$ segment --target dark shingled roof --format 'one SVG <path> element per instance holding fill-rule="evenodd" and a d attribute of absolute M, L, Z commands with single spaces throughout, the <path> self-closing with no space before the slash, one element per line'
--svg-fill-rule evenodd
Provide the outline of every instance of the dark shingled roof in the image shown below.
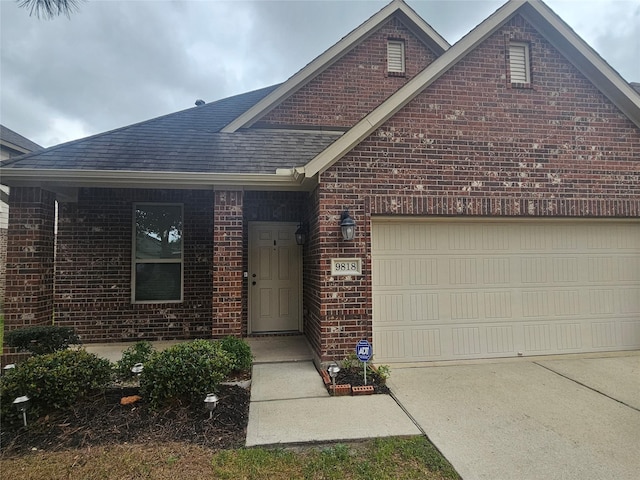
<path fill-rule="evenodd" d="M 27 154 L 2 163 L 3 168 L 103 170 L 197 172 L 220 173 L 275 173 L 276 168 L 288 168 L 303 165 L 339 137 L 337 133 L 283 130 L 247 130 L 234 133 L 220 133 L 219 130 L 276 88 L 276 85 L 267 88 L 228 98 L 83 139 L 56 146 L 36 153 Z"/>
<path fill-rule="evenodd" d="M 34 142 L 28 139 L 8 128 L 3 125 L 0 125 L 0 139 L 30 152 L 43 149 L 42 147 Z"/>

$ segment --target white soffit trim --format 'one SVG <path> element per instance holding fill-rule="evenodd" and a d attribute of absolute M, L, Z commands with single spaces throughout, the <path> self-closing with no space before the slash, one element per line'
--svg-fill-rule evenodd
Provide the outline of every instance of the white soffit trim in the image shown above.
<path fill-rule="evenodd" d="M 64 170 L 48 169 L 6 168 L 1 170 L 2 183 L 10 186 L 33 185 L 48 185 L 110 187 L 144 188 L 149 187 L 174 188 L 195 188 L 202 187 L 206 188 L 218 185 L 227 185 L 253 187 L 297 187 L 303 184 L 304 178 L 294 169 L 283 169 L 274 174 L 244 174 L 158 171 L 152 172 L 112 170 L 86 170 L 68 169 Z"/>
<path fill-rule="evenodd" d="M 393 1 L 319 56 L 276 89 L 248 110 L 224 127 L 220 132 L 232 133 L 241 128 L 249 127 L 261 117 L 270 111 L 312 79 L 326 69 L 350 50 L 395 13 L 402 12 L 405 18 L 414 24 L 408 27 L 419 37 L 428 40 L 429 47 L 440 53 L 446 51 L 451 45 L 442 37 L 418 15 L 401 0 L 393 0 Z"/>
<path fill-rule="evenodd" d="M 628 83 L 623 79 L 582 40 L 553 12 L 540 1 L 534 0 L 510 0 L 400 89 L 332 144 L 305 165 L 305 175 L 309 177 L 325 171 L 407 104 L 507 21 L 515 14 L 521 14 L 545 36 L 555 46 L 557 42 L 565 47 L 559 51 L 569 57 L 579 55 L 579 61 L 576 66 L 620 108 L 636 125 L 640 126 L 640 98 Z M 556 38 L 555 43 L 549 36 Z"/>
<path fill-rule="evenodd" d="M 18 152 L 24 153 L 28 153 L 32 152 L 32 151 L 14 144 L 10 142 L 3 139 L 4 140 L 0 140 L 0 145 L 6 148 L 14 150 Z"/>

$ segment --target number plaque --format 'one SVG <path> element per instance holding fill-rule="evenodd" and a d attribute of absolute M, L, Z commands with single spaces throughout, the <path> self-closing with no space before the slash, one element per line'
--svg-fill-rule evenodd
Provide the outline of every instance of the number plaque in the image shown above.
<path fill-rule="evenodd" d="M 332 259 L 331 264 L 331 276 L 362 275 L 362 260 L 359 258 L 348 258 L 344 259 Z"/>

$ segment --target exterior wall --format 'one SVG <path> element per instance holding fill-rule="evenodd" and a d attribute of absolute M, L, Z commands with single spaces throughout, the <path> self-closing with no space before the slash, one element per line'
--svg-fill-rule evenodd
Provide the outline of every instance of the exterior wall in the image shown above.
<path fill-rule="evenodd" d="M 0 228 L 0 312 L 4 312 L 4 307 L 6 284 L 6 262 L 7 246 L 8 232 L 7 228 Z"/>
<path fill-rule="evenodd" d="M 396 18 L 392 18 L 373 33 L 361 44 L 357 46 L 262 119 L 263 124 L 331 126 L 342 127 L 349 127 L 353 125 L 376 107 L 434 60 L 436 55 L 421 42 Z M 405 40 L 406 75 L 388 75 L 386 68 L 387 54 L 387 42 L 389 38 Z"/>
<path fill-rule="evenodd" d="M 321 307 L 322 303 L 321 290 L 324 270 L 320 266 L 322 255 L 320 236 L 320 204 L 317 187 L 308 200 L 305 210 L 305 220 L 308 227 L 308 239 L 303 249 L 303 301 L 305 317 L 305 334 L 310 344 L 319 357 L 321 356 L 324 335 L 331 329 L 329 325 L 323 332 Z"/>
<path fill-rule="evenodd" d="M 55 194 L 35 187 L 13 188 L 11 198 L 10 222 L 8 230 L 6 277 L 5 328 L 9 330 L 21 327 L 45 324 L 52 322 L 52 314 L 54 278 L 54 242 Z"/>
<path fill-rule="evenodd" d="M 213 192 L 203 191 L 104 189 L 80 189 L 77 203 L 61 203 L 59 209 L 59 221 L 57 243 L 55 312 L 57 324 L 74 327 L 84 342 L 102 342 L 146 339 L 151 340 L 207 338 L 212 334 Z M 184 303 L 131 304 L 131 258 L 133 218 L 132 202 L 184 203 Z"/>
<path fill-rule="evenodd" d="M 215 191 L 213 246 L 213 296 L 212 315 L 214 324 L 213 329 L 213 336 L 231 335 L 240 336 L 242 332 L 243 286 L 243 195 L 243 191 Z"/>
<path fill-rule="evenodd" d="M 359 338 L 372 338 L 370 223 L 373 215 L 417 215 L 511 217 L 640 217 L 640 130 L 621 113 L 542 37 L 520 17 L 516 16 L 336 164 L 321 175 L 319 190 L 319 296 L 322 302 L 319 311 L 322 333 L 321 360 L 340 358 L 350 352 Z M 531 42 L 532 88 L 512 88 L 507 82 L 506 48 L 509 38 Z M 329 274 L 331 257 L 353 257 L 363 258 L 364 276 L 347 279 L 333 278 Z M 358 224 L 356 238 L 351 243 L 339 240 L 337 228 L 340 212 L 347 207 Z"/>

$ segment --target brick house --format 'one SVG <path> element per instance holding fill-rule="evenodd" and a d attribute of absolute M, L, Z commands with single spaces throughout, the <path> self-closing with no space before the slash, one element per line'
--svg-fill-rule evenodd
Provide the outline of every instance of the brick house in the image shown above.
<path fill-rule="evenodd" d="M 452 47 L 403 1 L 395 0 L 283 83 L 19 157 L 2 165 L 2 182 L 12 187 L 7 276 L 6 327 L 51 322 L 74 326 L 85 342 L 305 333 L 319 361 L 343 358 L 362 337 L 372 341 L 377 362 L 423 361 L 638 349 L 640 341 L 640 95 L 544 4 L 537 1 L 509 1 Z M 55 253 L 53 203 L 57 198 L 60 208 Z M 346 240 L 341 228 L 355 221 L 354 237 Z"/>

